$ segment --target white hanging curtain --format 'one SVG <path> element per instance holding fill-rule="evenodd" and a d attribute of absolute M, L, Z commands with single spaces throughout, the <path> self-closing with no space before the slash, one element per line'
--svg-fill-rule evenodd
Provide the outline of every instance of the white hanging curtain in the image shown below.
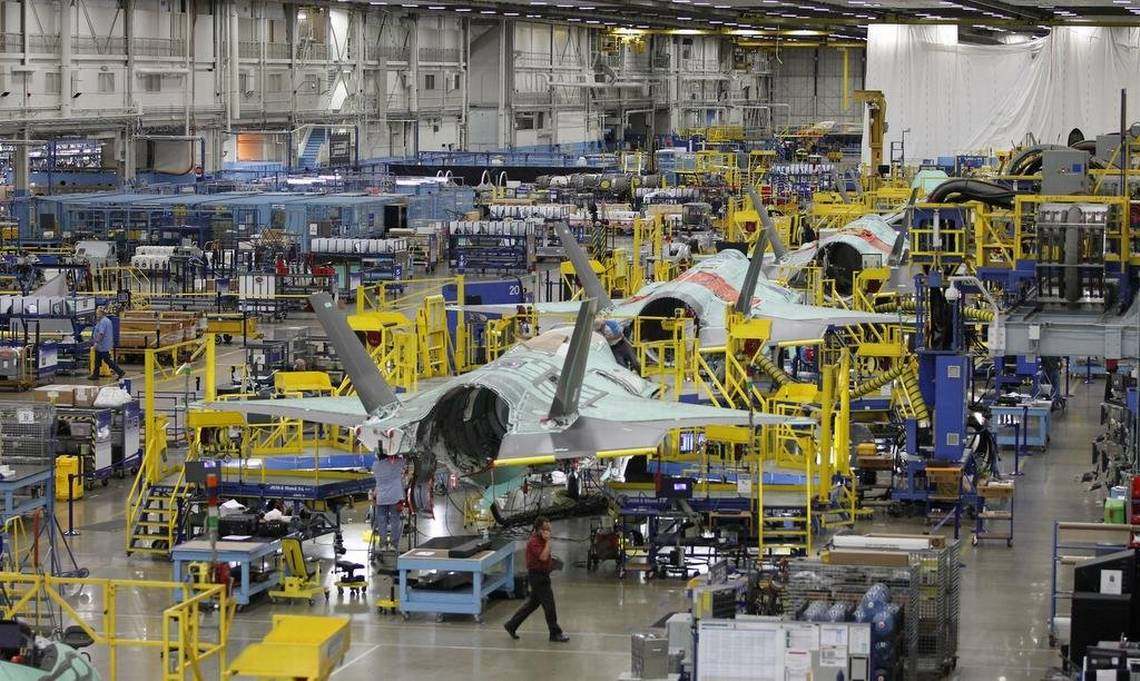
<path fill-rule="evenodd" d="M 907 163 L 962 153 L 987 153 L 1010 146 L 1031 132 L 1040 142 L 1064 144 L 1071 128 L 1080 128 L 1088 138 L 1119 129 L 1119 90 L 1127 87 L 1131 98 L 1129 121 L 1140 120 L 1140 29 L 1111 27 L 1057 27 L 1046 37 L 1012 45 L 985 46 L 958 44 L 956 26 L 870 25 L 868 32 L 866 88 L 885 92 L 888 125 L 883 152 L 909 128 L 905 150 Z"/>

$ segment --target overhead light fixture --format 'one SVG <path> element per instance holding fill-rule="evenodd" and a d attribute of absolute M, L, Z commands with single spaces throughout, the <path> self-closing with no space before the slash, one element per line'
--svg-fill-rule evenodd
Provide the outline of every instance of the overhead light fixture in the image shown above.
<path fill-rule="evenodd" d="M 443 6 L 437 6 L 429 6 L 428 9 L 434 11 L 441 11 L 447 9 Z"/>

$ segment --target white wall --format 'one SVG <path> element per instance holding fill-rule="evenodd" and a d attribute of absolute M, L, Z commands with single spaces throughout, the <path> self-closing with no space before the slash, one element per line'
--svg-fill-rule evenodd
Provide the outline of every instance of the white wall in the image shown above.
<path fill-rule="evenodd" d="M 228 12 L 229 0 L 196 3 L 190 38 L 193 55 L 187 74 L 182 41 L 187 37 L 181 0 L 134 0 L 132 22 L 137 45 L 129 67 L 124 46 L 126 17 L 118 0 L 34 0 L 29 44 L 40 51 L 26 55 L 10 42 L 0 49 L 0 85 L 12 94 L 0 99 L 0 134 L 14 134 L 25 121 L 82 134 L 127 135 L 139 126 L 167 134 L 185 130 L 212 138 L 206 152 L 211 164 L 220 162 L 225 129 L 271 130 L 340 122 L 360 129 L 362 158 L 416 151 L 451 147 L 483 150 L 553 144 L 597 143 L 609 130 L 621 134 L 625 111 L 656 107 L 657 133 L 698 125 L 739 122 L 741 102 L 768 101 L 766 74 L 732 70 L 730 42 L 715 36 L 656 36 L 646 40 L 644 50 L 624 49 L 604 57 L 623 81 L 654 80 L 642 90 L 596 86 L 601 33 L 588 26 L 429 12 L 418 15 L 394 4 L 337 3 L 303 10 L 314 14 L 312 44 L 289 45 L 286 32 L 300 6 L 271 0 L 235 0 L 242 53 L 238 64 L 229 64 L 228 17 L 208 14 L 215 7 Z M 838 52 L 823 50 L 817 65 L 807 50 L 782 50 L 775 100 L 791 100 L 797 118 L 839 117 Z M 20 2 L 0 0 L 0 32 L 20 31 Z M 75 49 L 66 65 L 57 47 L 63 11 Z M 230 68 L 241 70 L 240 115 L 231 109 Z M 47 73 L 72 72 L 57 92 L 47 92 Z M 541 127 L 519 130 L 519 117 L 542 113 Z M 861 85 L 862 53 L 851 62 L 852 88 Z M 32 68 L 26 88 L 11 68 Z M 149 93 L 145 85 L 160 77 L 160 90 Z M 99 92 L 108 77 L 114 79 L 113 91 Z"/>

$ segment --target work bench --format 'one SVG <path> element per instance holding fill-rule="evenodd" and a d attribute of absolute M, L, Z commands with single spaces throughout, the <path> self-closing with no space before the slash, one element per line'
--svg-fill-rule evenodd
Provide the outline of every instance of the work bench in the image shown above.
<path fill-rule="evenodd" d="M 508 540 L 496 540 L 489 549 L 475 554 L 468 558 L 449 557 L 449 549 L 437 540 L 450 538 L 435 538 L 398 556 L 397 567 L 399 578 L 398 594 L 399 610 L 406 616 L 414 612 L 445 614 L 468 614 L 481 621 L 485 601 L 493 591 L 503 590 L 513 597 L 515 575 L 514 564 L 515 542 Z M 413 587 L 410 583 L 409 574 L 417 571 L 431 571 L 471 576 L 471 585 L 447 590 Z"/>
<path fill-rule="evenodd" d="M 174 546 L 171 552 L 173 564 L 173 581 L 181 583 L 188 575 L 183 567 L 191 563 L 198 562 L 210 564 L 215 563 L 229 563 L 238 565 L 239 579 L 233 590 L 234 601 L 241 607 L 249 604 L 253 596 L 277 587 L 280 581 L 280 574 L 274 563 L 270 569 L 270 578 L 255 583 L 250 579 L 255 565 L 262 565 L 268 560 L 273 561 L 280 550 L 280 541 L 244 541 L 218 540 L 212 550 L 209 540 L 195 539 Z M 175 591 L 177 599 L 182 591 Z"/>

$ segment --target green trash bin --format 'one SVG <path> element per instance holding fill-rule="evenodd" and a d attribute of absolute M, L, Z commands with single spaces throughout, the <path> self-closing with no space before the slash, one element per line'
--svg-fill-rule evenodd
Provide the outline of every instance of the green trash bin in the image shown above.
<path fill-rule="evenodd" d="M 1112 524 L 1126 524 L 1126 502 L 1122 499 L 1110 498 L 1105 500 L 1104 509 L 1104 522 Z"/>

